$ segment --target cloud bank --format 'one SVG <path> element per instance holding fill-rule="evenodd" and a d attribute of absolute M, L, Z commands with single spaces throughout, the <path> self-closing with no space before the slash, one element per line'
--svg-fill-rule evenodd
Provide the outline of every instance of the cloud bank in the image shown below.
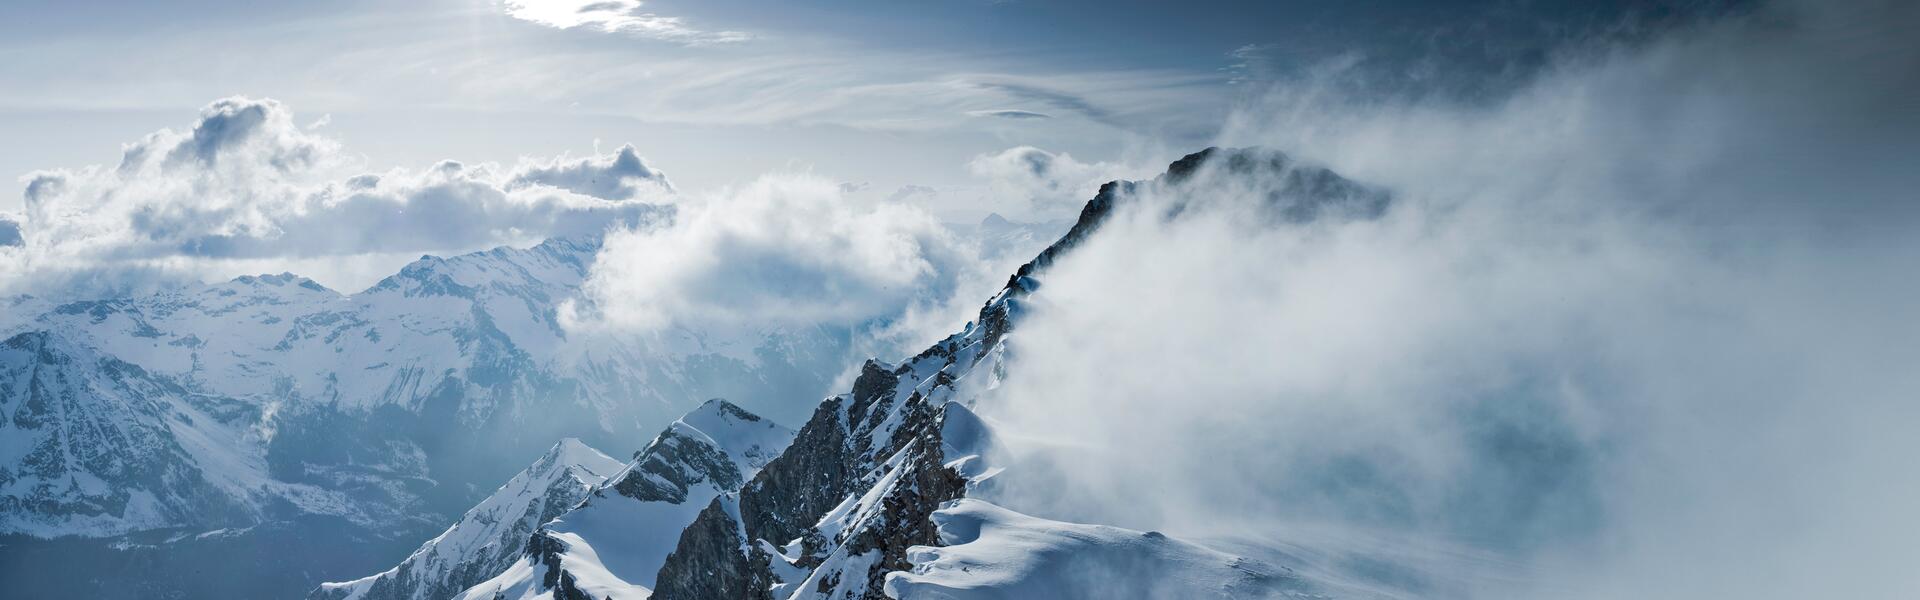
<path fill-rule="evenodd" d="M 1095 194 L 1102 183 L 1119 179 L 1138 178 L 1144 174 L 1144 170 L 1109 162 L 1084 163 L 1063 152 L 1057 153 L 1030 146 L 1018 146 L 998 152 L 978 155 L 968 163 L 969 173 L 985 181 L 997 202 L 1025 203 L 1031 210 L 1044 216 L 1056 218 L 1077 213 L 1081 205 Z"/>
<path fill-rule="evenodd" d="M 969 292 L 966 303 L 978 302 L 979 282 L 989 280 L 974 242 L 957 237 L 923 208 L 902 202 L 861 202 L 848 198 L 836 181 L 810 175 L 767 175 L 741 187 L 683 200 L 670 223 L 610 233 L 579 301 L 569 305 L 566 318 L 570 326 L 655 331 L 677 327 L 715 333 L 766 328 L 808 326 L 879 327 L 882 340 L 897 335 L 926 336 L 919 329 L 953 328 L 964 311 L 947 304 Z M 921 322 L 937 313 L 937 324 Z"/>
<path fill-rule="evenodd" d="M 447 161 L 420 171 L 397 169 L 370 175 L 334 140 L 295 126 L 291 110 L 277 102 L 235 97 L 210 103 L 189 131 L 161 130 L 125 147 L 118 165 L 36 172 L 25 178 L 25 210 L 6 267 L 0 267 L 0 293 L 75 294 L 109 293 L 171 279 L 216 278 L 248 273 L 269 262 L 346 260 L 369 263 L 370 273 L 336 273 L 331 283 L 365 283 L 422 252 L 466 251 L 505 243 L 525 243 L 557 235 L 596 235 L 611 225 L 636 223 L 656 215 L 671 189 L 663 175 L 646 165 L 628 145 L 611 156 L 526 162 L 512 169 Z M 390 260 L 363 260 L 370 256 L 388 256 Z"/>
<path fill-rule="evenodd" d="M 1914 201 L 1920 178 L 1901 158 L 1920 155 L 1920 119 L 1908 105 L 1920 92 L 1920 48 L 1898 25 L 1920 17 L 1908 3 L 1859 3 L 1840 7 L 1780 4 L 1650 41 L 1568 57 L 1508 99 L 1486 106 L 1359 102 L 1301 80 L 1245 111 L 1227 142 L 1285 147 L 1396 193 L 1383 217 L 1265 227 L 1244 208 L 1263 200 L 1229 177 L 1203 182 L 1176 198 L 1148 196 L 1042 277 L 1043 287 L 1012 341 L 1017 366 L 980 407 L 1008 430 L 1017 466 L 1043 474 L 1000 490 L 1009 506 L 1032 514 L 1198 534 L 1285 537 L 1301 523 L 1419 533 L 1505 553 L 1527 567 L 1464 583 L 1427 572 L 1396 582 L 1422 597 L 1693 598 L 1902 597 L 1920 584 L 1905 562 L 1920 524 L 1911 508 L 1920 480 L 1899 461 L 1915 453 L 1920 325 L 1911 267 L 1920 256 Z M 1165 206 L 1207 199 L 1170 222 Z"/>

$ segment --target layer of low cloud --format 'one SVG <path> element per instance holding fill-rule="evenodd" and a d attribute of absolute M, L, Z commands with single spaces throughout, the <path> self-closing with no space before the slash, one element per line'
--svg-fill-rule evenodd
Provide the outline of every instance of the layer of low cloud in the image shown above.
<path fill-rule="evenodd" d="M 954 328 L 965 316 L 952 302 L 977 303 L 991 278 L 974 242 L 961 238 L 915 203 L 862 201 L 848 197 L 836 181 L 812 175 L 767 175 L 743 186 L 683 199 L 671 223 L 610 233 L 579 301 L 569 304 L 565 316 L 569 325 L 649 332 L 675 328 L 719 334 L 784 327 L 837 326 L 869 329 L 880 343 L 909 339 L 922 344 L 930 332 Z"/>
<path fill-rule="evenodd" d="M 1024 203 L 1029 210 L 1044 217 L 1053 218 L 1077 213 L 1080 207 L 1097 192 L 1100 185 L 1108 181 L 1142 177 L 1146 170 L 1111 162 L 1083 162 L 1064 152 L 1053 152 L 1029 146 L 1018 146 L 998 152 L 978 155 L 967 164 L 972 175 L 986 182 L 995 202 L 1016 205 Z"/>
<path fill-rule="evenodd" d="M 694 28 L 682 18 L 657 14 L 644 9 L 644 2 L 637 0 L 508 0 L 503 5 L 507 15 L 517 19 L 561 29 L 579 28 L 694 45 L 738 42 L 752 39 L 749 34 L 737 31 L 711 31 Z"/>
<path fill-rule="evenodd" d="M 231 277 L 273 262 L 355 257 L 339 264 L 385 265 L 370 273 L 336 273 L 330 285 L 362 285 L 421 252 L 455 252 L 561 236 L 595 236 L 610 226 L 641 222 L 659 215 L 671 189 L 663 175 L 646 165 L 629 145 L 609 156 L 525 162 L 512 168 L 445 161 L 424 170 L 397 169 L 371 174 L 335 140 L 295 126 L 291 110 L 272 100 L 229 98 L 210 103 L 188 131 L 161 130 L 125 147 L 119 164 L 37 172 L 25 177 L 25 208 L 10 262 L 0 269 L 0 293 L 73 294 L 116 293 L 163 281 Z"/>
<path fill-rule="evenodd" d="M 927 199 L 939 196 L 939 191 L 933 187 L 913 184 L 908 184 L 898 188 L 886 197 L 887 202 L 905 202 L 918 199 Z"/>
<path fill-rule="evenodd" d="M 1920 256 L 1915 199 L 1920 177 L 1901 160 L 1918 154 L 1920 46 L 1898 25 L 1920 17 L 1909 3 L 1856 3 L 1840 7 L 1787 3 L 1650 41 L 1568 58 L 1508 99 L 1485 107 L 1359 102 L 1300 80 L 1245 113 L 1226 142 L 1278 146 L 1393 190 L 1396 201 L 1382 218 L 1268 227 L 1241 208 L 1265 199 L 1226 178 L 1174 197 L 1147 197 L 1049 272 L 1013 340 L 1016 361 L 1002 387 L 981 406 L 1031 458 L 1009 470 L 1004 501 L 1040 515 L 1201 534 L 1260 535 L 1304 522 L 1427 534 L 1502 552 L 1527 564 L 1477 581 L 1440 562 L 1395 577 L 1420 597 L 1695 598 L 1901 597 L 1920 585 L 1907 563 L 1920 523 L 1911 509 L 1920 481 L 1900 460 L 1915 453 L 1920 322 L 1909 272 Z M 1164 207 L 1198 198 L 1208 201 L 1168 222 Z M 1022 487 L 1017 468 L 1044 471 Z"/>

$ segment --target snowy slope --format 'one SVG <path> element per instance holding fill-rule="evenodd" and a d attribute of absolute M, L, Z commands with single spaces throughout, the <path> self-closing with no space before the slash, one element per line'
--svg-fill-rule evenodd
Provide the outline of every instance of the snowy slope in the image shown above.
<path fill-rule="evenodd" d="M 579 597 L 626 599 L 647 598 L 663 559 L 695 515 L 715 497 L 734 490 L 787 446 L 794 432 L 716 398 L 686 415 L 658 435 L 628 466 L 586 497 L 584 502 L 541 528 L 526 541 L 524 554 L 494 577 L 473 587 L 460 596 L 469 599 Z"/>
<path fill-rule="evenodd" d="M 424 544 L 396 568 L 352 582 L 323 584 L 310 597 L 343 600 L 428 600 L 448 598 L 514 562 L 529 535 L 542 524 L 578 504 L 587 494 L 623 468 L 620 463 L 572 438 L 566 438 L 468 512 L 457 523 Z"/>
<path fill-rule="evenodd" d="M 228 433 L 217 415 L 244 419 L 244 410 L 221 398 L 195 397 L 138 367 L 97 353 L 46 332 L 20 333 L 0 343 L 0 518 L 0 532 L 42 535 L 110 535 L 180 523 L 214 526 L 246 522 L 250 507 L 218 486 L 191 456 L 208 433 Z"/>
<path fill-rule="evenodd" d="M 964 499 L 951 502 L 932 515 L 943 547 L 917 546 L 907 552 L 914 569 L 887 575 L 885 594 L 897 599 L 1050 598 L 1065 600 L 1126 597 L 1203 599 L 1311 597 L 1315 589 L 1287 568 L 1221 552 L 1155 532 L 1142 532 L 1107 526 L 1066 523 L 1025 516 L 980 500 Z"/>

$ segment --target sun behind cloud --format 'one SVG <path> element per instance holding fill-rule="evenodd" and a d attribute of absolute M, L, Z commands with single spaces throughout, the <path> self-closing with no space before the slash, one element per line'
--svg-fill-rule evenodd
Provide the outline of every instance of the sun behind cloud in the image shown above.
<path fill-rule="evenodd" d="M 585 28 L 610 33 L 618 33 L 691 45 L 737 42 L 751 39 L 752 35 L 737 31 L 708 31 L 694 28 L 679 17 L 662 15 L 644 10 L 644 3 L 639 0 L 509 0 L 503 4 L 507 15 L 515 18 L 559 29 Z"/>

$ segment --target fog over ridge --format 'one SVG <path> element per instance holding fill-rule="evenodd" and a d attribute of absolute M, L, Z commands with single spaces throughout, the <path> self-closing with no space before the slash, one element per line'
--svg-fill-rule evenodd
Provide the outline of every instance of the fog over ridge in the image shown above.
<path fill-rule="evenodd" d="M 1908 271 L 1920 254 L 1913 194 L 1920 182 L 1902 158 L 1920 154 L 1920 119 L 1904 107 L 1919 91 L 1920 49 L 1894 23 L 1914 23 L 1915 8 L 1894 3 L 1780 4 L 1636 45 L 1568 57 L 1512 97 L 1489 106 L 1352 100 L 1310 80 L 1289 82 L 1241 111 L 1222 143 L 1274 147 L 1394 192 L 1394 203 L 1380 219 L 1327 219 L 1275 228 L 1248 226 L 1259 188 L 1229 175 L 1205 177 L 1167 197 L 1148 187 L 1095 236 L 1041 275 L 1042 287 L 1011 343 L 1017 360 L 1003 386 L 980 398 L 981 413 L 1008 428 L 1014 462 L 1042 475 L 1008 475 L 995 501 L 1040 516 L 1201 535 L 1283 532 L 1302 524 L 1410 532 L 1497 551 L 1527 565 L 1525 582 L 1493 584 L 1467 577 L 1435 589 L 1473 597 L 1896 597 L 1920 587 L 1903 562 L 1920 523 L 1905 506 L 1920 495 L 1920 479 L 1897 463 L 1914 452 L 1920 320 Z M 1162 210 L 1175 203 L 1198 206 L 1169 221 Z"/>

